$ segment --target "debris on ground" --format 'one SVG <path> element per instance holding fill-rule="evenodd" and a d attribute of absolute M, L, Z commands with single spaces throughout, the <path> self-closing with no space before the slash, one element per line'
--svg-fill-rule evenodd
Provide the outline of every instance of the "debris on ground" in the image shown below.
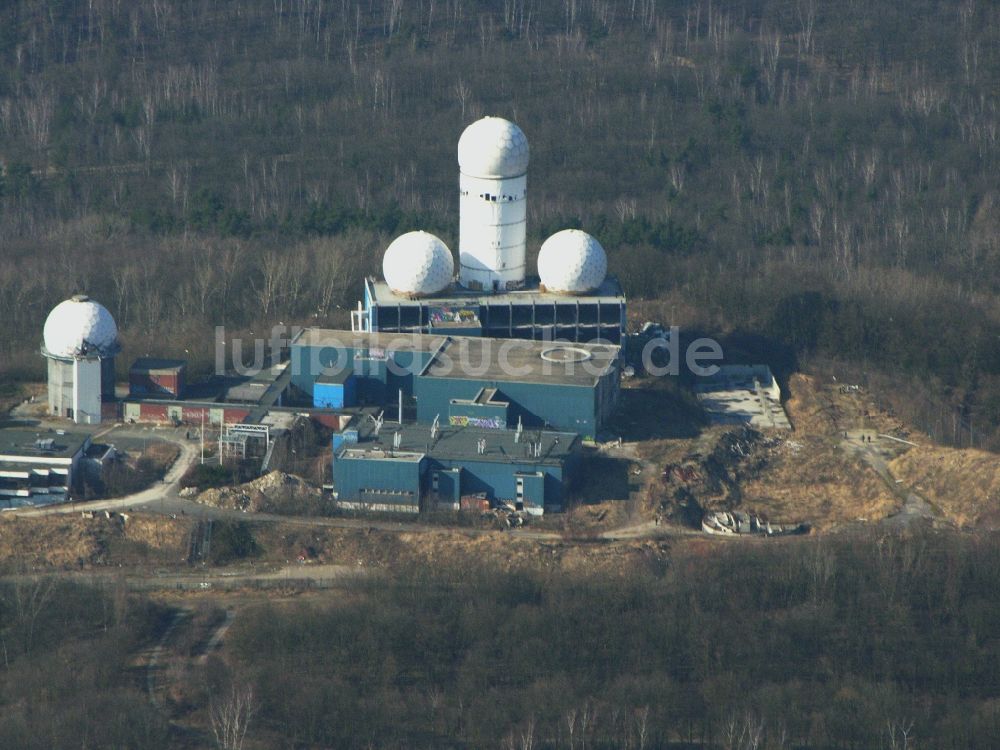
<path fill-rule="evenodd" d="M 659 486 L 653 489 L 661 498 L 654 512 L 657 517 L 694 527 L 699 526 L 706 512 L 714 510 L 733 510 L 742 504 L 741 484 L 745 481 L 756 476 L 768 465 L 772 455 L 783 443 L 782 438 L 767 436 L 747 425 L 719 433 L 714 445 L 708 443 L 706 452 L 690 452 L 679 462 L 666 463 L 661 471 Z"/>
<path fill-rule="evenodd" d="M 481 519 L 485 525 L 504 530 L 514 528 L 518 528 L 524 525 L 528 514 L 522 510 L 517 510 L 513 504 L 501 502 L 497 506 L 484 511 L 481 516 Z"/>
<path fill-rule="evenodd" d="M 810 525 L 805 523 L 793 524 L 773 524 L 764 518 L 755 514 L 742 511 L 723 511 L 704 514 L 702 521 L 702 530 L 706 533 L 725 536 L 752 535 L 769 537 L 808 534 L 810 530 Z"/>
<path fill-rule="evenodd" d="M 293 514 L 317 511 L 322 498 L 321 491 L 297 476 L 275 471 L 239 486 L 211 489 L 202 492 L 195 498 L 198 502 L 215 507 L 250 512 Z"/>

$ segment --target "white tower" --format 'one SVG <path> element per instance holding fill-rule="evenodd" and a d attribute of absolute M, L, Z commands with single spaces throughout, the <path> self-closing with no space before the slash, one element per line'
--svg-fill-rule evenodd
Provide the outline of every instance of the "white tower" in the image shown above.
<path fill-rule="evenodd" d="M 517 125 L 503 118 L 485 117 L 466 128 L 458 142 L 458 158 L 460 169 L 460 233 L 459 237 L 460 283 L 467 288 L 495 292 L 520 288 L 524 283 L 526 267 L 526 190 L 529 150 L 526 136 Z"/>
<path fill-rule="evenodd" d="M 114 396 L 114 357 L 120 349 L 117 326 L 106 308 L 84 295 L 77 295 L 53 308 L 44 325 L 42 353 L 48 361 L 48 400 L 49 412 L 56 415 L 68 417 L 81 424 L 95 424 L 101 422 L 101 407 L 103 396 Z"/>

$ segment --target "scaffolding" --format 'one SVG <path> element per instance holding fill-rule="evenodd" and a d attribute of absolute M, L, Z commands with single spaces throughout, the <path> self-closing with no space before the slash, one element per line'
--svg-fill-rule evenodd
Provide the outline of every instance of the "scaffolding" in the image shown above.
<path fill-rule="evenodd" d="M 247 424 L 224 424 L 219 439 L 219 453 L 220 463 L 227 458 L 245 459 L 250 455 L 267 455 L 271 449 L 270 430 L 269 425 Z M 262 450 L 256 451 L 256 445 L 262 445 Z"/>

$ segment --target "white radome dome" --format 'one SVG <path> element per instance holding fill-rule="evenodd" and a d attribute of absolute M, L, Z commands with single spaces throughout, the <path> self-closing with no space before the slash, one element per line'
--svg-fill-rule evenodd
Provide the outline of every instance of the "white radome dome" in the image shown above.
<path fill-rule="evenodd" d="M 393 292 L 409 296 L 424 296 L 436 293 L 446 288 L 452 281 L 454 273 L 454 260 L 451 252 L 444 242 L 434 235 L 423 231 L 413 231 L 396 238 L 386 249 L 383 261 L 383 271 L 386 282 Z"/>
<path fill-rule="evenodd" d="M 522 130 L 515 124 L 503 118 L 487 116 L 469 125 L 462 134 L 458 143 L 458 159 L 461 172 L 469 176 L 485 178 L 507 178 L 518 177 L 526 174 L 529 160 L 529 150 L 528 141 Z"/>
<path fill-rule="evenodd" d="M 87 355 L 110 356 L 118 350 L 118 330 L 114 319 L 105 307 L 85 295 L 76 295 L 54 307 L 45 321 L 43 333 L 44 347 L 51 354 L 57 357 L 70 357 Z"/>
<path fill-rule="evenodd" d="M 607 270 L 607 258 L 604 249 L 596 239 L 587 233 L 576 229 L 568 229 L 553 234 L 542 244 L 537 263 L 540 281 L 547 291 L 559 293 L 580 294 L 595 290 L 603 283 Z"/>

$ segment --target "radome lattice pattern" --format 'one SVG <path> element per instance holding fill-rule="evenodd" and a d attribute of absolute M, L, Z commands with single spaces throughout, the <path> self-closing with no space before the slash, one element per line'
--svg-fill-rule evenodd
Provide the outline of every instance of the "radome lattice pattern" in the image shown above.
<path fill-rule="evenodd" d="M 441 239 L 432 234 L 421 231 L 413 231 L 400 236 L 391 243 L 385 253 L 383 261 L 383 271 L 386 282 L 394 292 L 407 295 L 431 295 L 444 289 L 451 283 L 454 272 L 454 261 L 451 252 Z"/>
<path fill-rule="evenodd" d="M 594 237 L 580 230 L 570 229 L 558 232 L 547 239 L 542 245 L 538 259 L 538 271 L 541 283 L 548 291 L 570 293 L 583 293 L 595 290 L 604 282 L 607 270 L 607 260 L 605 250 Z"/>
<path fill-rule="evenodd" d="M 529 161 L 529 148 L 526 136 L 517 125 L 505 119 L 496 117 L 485 117 L 473 123 L 467 127 L 460 138 L 458 145 L 458 159 L 461 171 L 467 175 L 486 178 L 506 178 L 522 176 L 526 173 Z"/>
<path fill-rule="evenodd" d="M 95 354 L 105 357 L 113 354 L 117 347 L 118 330 L 114 320 L 108 310 L 100 304 L 82 295 L 62 302 L 51 311 L 44 325 L 43 338 L 46 351 L 58 357 L 70 357 Z"/>

